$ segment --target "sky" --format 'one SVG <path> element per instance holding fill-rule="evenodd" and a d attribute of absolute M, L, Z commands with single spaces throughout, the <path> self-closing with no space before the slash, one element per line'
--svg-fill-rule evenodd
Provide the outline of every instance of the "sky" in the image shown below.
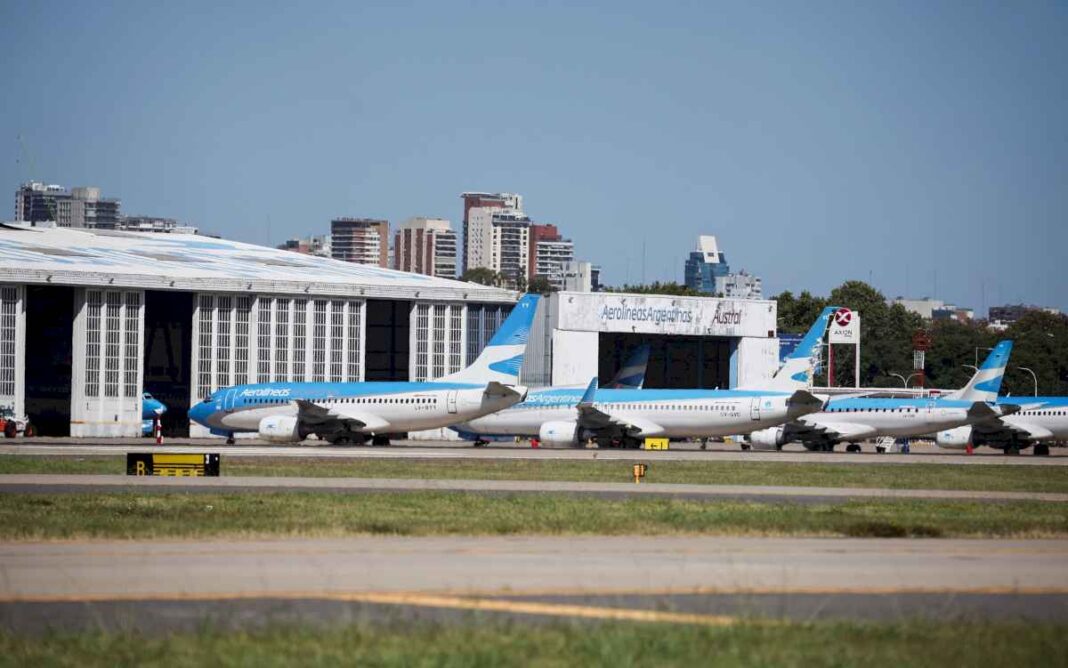
<path fill-rule="evenodd" d="M 0 110 L 0 189 L 12 194 L 22 181 L 100 186 L 106 196 L 120 197 L 124 213 L 171 217 L 232 239 L 273 245 L 291 237 L 327 233 L 333 216 L 381 217 L 395 224 L 416 215 L 462 220 L 461 191 L 517 192 L 534 221 L 555 224 L 575 242 L 577 256 L 601 265 L 606 284 L 683 280 L 683 262 L 701 234 L 716 234 L 731 266 L 763 276 L 766 294 L 806 290 L 823 295 L 850 278 L 869 281 L 888 296 L 931 296 L 975 308 L 1021 302 L 1068 308 L 1068 2 L 916 2 L 470 3 L 200 3 L 0 2 L 0 63 L 5 101 Z"/>

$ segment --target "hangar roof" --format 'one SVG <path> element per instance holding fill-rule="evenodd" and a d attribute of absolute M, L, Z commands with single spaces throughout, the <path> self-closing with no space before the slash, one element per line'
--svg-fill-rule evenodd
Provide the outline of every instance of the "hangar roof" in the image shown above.
<path fill-rule="evenodd" d="M 405 299 L 421 298 L 430 299 L 502 302 L 516 301 L 516 293 L 492 287 L 357 264 L 244 243 L 190 234 L 146 233 L 28 226 L 24 224 L 0 224 L 0 282 L 89 286 L 102 286 L 207 292 L 246 292 Z"/>

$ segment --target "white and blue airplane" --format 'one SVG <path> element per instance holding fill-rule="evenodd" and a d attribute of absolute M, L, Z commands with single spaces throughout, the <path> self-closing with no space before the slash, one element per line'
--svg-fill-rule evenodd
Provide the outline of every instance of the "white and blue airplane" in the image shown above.
<path fill-rule="evenodd" d="M 966 449 L 969 443 L 975 446 L 986 446 L 1002 450 L 1006 454 L 1018 454 L 1021 450 L 1034 445 L 1033 455 L 1049 455 L 1049 442 L 1058 441 L 1068 441 L 1068 396 L 1036 396 L 1032 397 L 997 397 L 998 405 L 1010 404 L 1019 405 L 1021 410 L 1017 414 L 941 431 L 936 434 L 936 442 L 939 447 L 950 449 Z"/>
<path fill-rule="evenodd" d="M 780 448 L 787 443 L 799 441 L 809 450 L 832 451 L 837 443 L 848 442 L 847 451 L 860 452 L 858 441 L 882 436 L 913 437 L 996 419 L 1014 413 L 1021 408 L 1015 404 L 994 404 L 1012 348 L 1012 341 L 1001 341 L 994 348 L 968 384 L 962 389 L 937 397 L 901 399 L 890 398 L 840 397 L 832 398 L 822 412 L 808 415 L 781 426 L 751 433 L 749 439 L 754 446 L 765 449 Z"/>
<path fill-rule="evenodd" d="M 241 385 L 218 390 L 189 410 L 189 417 L 232 442 L 235 433 L 252 432 L 271 442 L 298 442 L 313 434 L 334 444 L 364 443 L 370 438 L 373 443 L 388 444 L 388 434 L 445 427 L 503 409 L 523 400 L 528 390 L 517 382 L 539 296 L 529 294 L 522 297 L 479 356 L 470 366 L 456 373 L 427 382 L 279 382 Z"/>
<path fill-rule="evenodd" d="M 641 389 L 644 382 L 651 348 L 649 344 L 642 344 L 632 352 L 610 382 L 605 387 L 613 389 Z M 461 439 L 473 441 L 476 446 L 486 445 L 489 439 L 501 440 L 514 438 L 515 434 L 493 434 L 466 432 L 461 426 L 453 426 L 452 429 L 457 432 Z M 576 391 L 583 390 L 582 386 L 564 386 L 555 388 L 550 387 L 530 388 L 528 395 L 540 395 L 548 390 L 557 389 Z"/>
<path fill-rule="evenodd" d="M 779 424 L 822 409 L 824 401 L 803 389 L 810 385 L 816 348 L 836 307 L 827 307 L 822 313 L 799 345 L 784 362 L 774 378 L 760 385 L 727 390 L 683 389 L 597 389 L 595 378 L 584 392 L 576 388 L 547 388 L 530 392 L 526 400 L 508 409 L 456 425 L 455 430 L 471 434 L 536 437 L 546 445 L 578 446 L 592 440 L 603 446 L 638 447 L 646 437 L 688 438 L 735 434 Z"/>

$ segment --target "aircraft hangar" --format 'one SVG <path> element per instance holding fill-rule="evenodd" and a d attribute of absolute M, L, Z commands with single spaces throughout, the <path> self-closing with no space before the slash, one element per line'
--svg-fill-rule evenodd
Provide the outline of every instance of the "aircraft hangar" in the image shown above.
<path fill-rule="evenodd" d="M 141 433 L 141 393 L 148 391 L 169 406 L 162 425 L 168 436 L 207 436 L 206 430 L 187 419 L 188 407 L 217 388 L 244 383 L 284 381 L 426 380 L 457 371 L 476 358 L 519 296 L 513 291 L 350 263 L 205 236 L 39 227 L 0 223 L 0 404 L 28 416 L 41 436 L 133 436 Z M 632 348 L 643 342 L 651 345 L 646 387 L 732 387 L 770 377 L 778 364 L 774 301 L 564 292 L 541 299 L 520 380 L 529 386 L 586 384 L 596 374 L 603 382 L 612 377 Z"/>
<path fill-rule="evenodd" d="M 512 291 L 396 271 L 196 235 L 121 232 L 0 224 L 0 403 L 28 416 L 41 435 L 128 436 L 141 434 L 141 392 L 148 391 L 169 406 L 162 424 L 167 435 L 207 435 L 187 418 L 188 407 L 215 389 L 239 383 L 281 381 L 424 380 L 459 370 L 479 353 L 519 296 Z"/>

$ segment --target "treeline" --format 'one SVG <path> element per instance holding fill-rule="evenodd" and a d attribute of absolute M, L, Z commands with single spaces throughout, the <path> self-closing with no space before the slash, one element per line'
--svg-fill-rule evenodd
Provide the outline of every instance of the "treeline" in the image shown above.
<path fill-rule="evenodd" d="M 843 306 L 859 312 L 861 319 L 861 341 L 860 378 L 862 386 L 901 386 L 901 380 L 892 374 L 908 377 L 912 372 L 912 336 L 921 327 L 930 333 L 933 347 L 926 353 L 925 368 L 929 386 L 943 388 L 962 387 L 975 371 L 969 366 L 979 364 L 997 341 L 1008 338 L 1014 341 L 1013 351 L 1001 390 L 1001 394 L 1032 395 L 1035 389 L 1035 379 L 1020 367 L 1034 370 L 1040 395 L 1068 395 L 1068 317 L 1041 312 L 1031 312 L 1002 332 L 993 331 L 983 322 L 936 321 L 928 324 L 918 315 L 907 311 L 900 305 L 890 305 L 879 291 L 862 281 L 850 281 L 833 290 L 828 298 L 814 296 L 806 291 L 796 296 L 788 291 L 777 296 L 779 331 L 785 333 L 804 333 L 825 305 Z M 847 346 L 836 348 L 835 368 L 836 385 L 852 384 L 854 360 Z M 816 379 L 817 385 L 827 382 L 825 376 Z"/>

